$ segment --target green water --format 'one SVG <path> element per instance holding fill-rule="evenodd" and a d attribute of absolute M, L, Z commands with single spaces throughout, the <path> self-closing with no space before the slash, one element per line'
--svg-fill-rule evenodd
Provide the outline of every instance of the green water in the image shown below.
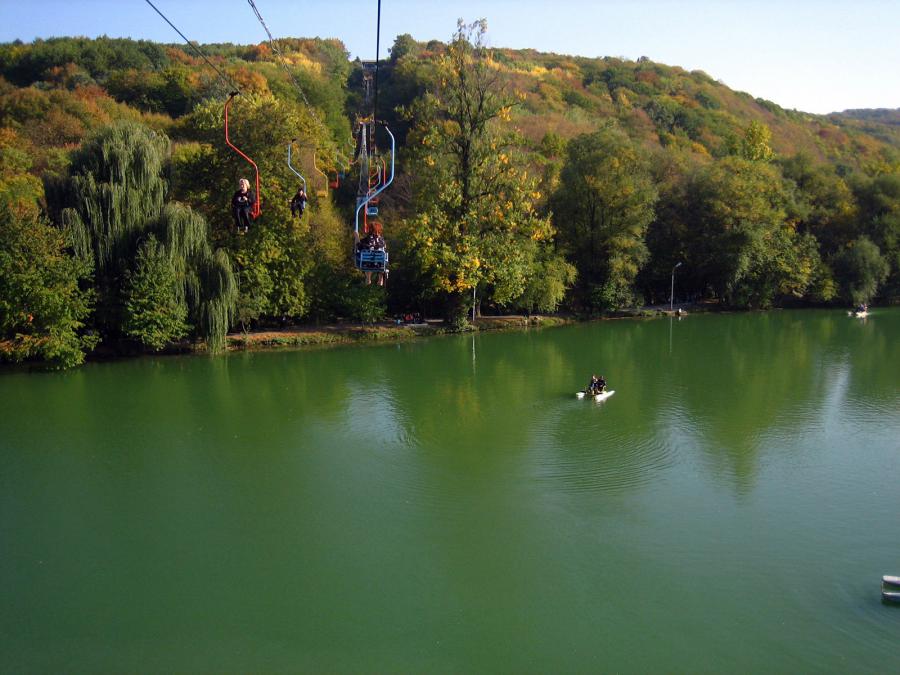
<path fill-rule="evenodd" d="M 900 310 L 876 310 L 865 322 L 836 311 L 777 312 L 598 323 L 531 332 L 441 338 L 408 344 L 311 351 L 152 359 L 92 365 L 64 374 L 4 374 L 0 383 L 0 672 L 729 672 L 796 673 L 900 672 L 900 608 L 880 604 L 879 577 L 900 571 Z M 574 399 L 593 371 L 604 374 L 617 394 L 603 404 Z"/>

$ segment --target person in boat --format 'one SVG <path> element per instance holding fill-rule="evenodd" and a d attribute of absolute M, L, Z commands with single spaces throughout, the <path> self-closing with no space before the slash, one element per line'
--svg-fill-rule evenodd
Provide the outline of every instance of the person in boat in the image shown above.
<path fill-rule="evenodd" d="M 589 395 L 594 395 L 598 393 L 599 379 L 596 374 L 593 374 L 590 381 L 586 391 Z"/>
<path fill-rule="evenodd" d="M 246 234 L 249 228 L 251 217 L 251 210 L 255 204 L 256 198 L 254 193 L 250 188 L 250 182 L 243 178 L 239 180 L 239 188 L 234 194 L 231 201 L 232 213 L 238 233 Z"/>
<path fill-rule="evenodd" d="M 603 375 L 601 375 L 598 380 L 596 393 L 599 394 L 605 392 L 606 390 L 607 383 Z"/>
<path fill-rule="evenodd" d="M 292 216 L 302 218 L 308 198 L 302 186 L 298 187 L 297 191 L 290 201 L 290 205 Z"/>

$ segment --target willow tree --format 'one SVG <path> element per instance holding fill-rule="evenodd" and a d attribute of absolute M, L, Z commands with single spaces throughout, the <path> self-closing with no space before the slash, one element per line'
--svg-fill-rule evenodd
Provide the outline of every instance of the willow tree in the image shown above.
<path fill-rule="evenodd" d="M 527 293 L 529 279 L 542 269 L 536 258 L 557 256 L 550 247 L 554 233 L 548 218 L 538 214 L 534 205 L 540 197 L 536 182 L 516 159 L 508 124 L 514 100 L 500 81 L 500 70 L 484 43 L 486 28 L 484 20 L 467 25 L 460 21 L 453 39 L 438 62 L 432 89 L 413 104 L 408 115 L 416 121 L 408 147 L 414 147 L 412 163 L 417 214 L 409 223 L 407 245 L 428 292 L 445 300 L 447 318 L 457 323 L 464 320 L 465 304 L 475 287 L 496 304 L 512 305 Z"/>
<path fill-rule="evenodd" d="M 166 204 L 168 185 L 165 177 L 170 148 L 169 138 L 134 122 L 123 122 L 100 130 L 74 154 L 67 178 L 47 180 L 47 201 L 52 218 L 62 225 L 77 255 L 92 265 L 98 297 L 96 323 L 106 338 L 134 337 L 155 349 L 185 333 L 180 322 L 169 323 L 170 329 L 161 331 L 155 323 L 156 303 L 178 305 L 177 315 L 185 317 L 189 325 L 215 348 L 221 347 L 233 317 L 238 288 L 228 256 L 209 247 L 207 222 L 182 204 Z M 148 254 L 148 240 L 155 240 L 153 255 Z"/>

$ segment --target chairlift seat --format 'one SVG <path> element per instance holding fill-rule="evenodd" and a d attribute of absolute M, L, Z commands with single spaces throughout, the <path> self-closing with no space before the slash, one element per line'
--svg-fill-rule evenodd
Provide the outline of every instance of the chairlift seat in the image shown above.
<path fill-rule="evenodd" d="M 371 206 L 371 205 L 366 208 L 366 215 L 371 217 L 372 216 L 377 216 L 378 214 L 378 207 L 376 206 Z"/>
<path fill-rule="evenodd" d="M 364 249 L 356 251 L 356 267 L 362 271 L 367 272 L 387 272 L 389 256 L 387 250 L 376 250 Z"/>

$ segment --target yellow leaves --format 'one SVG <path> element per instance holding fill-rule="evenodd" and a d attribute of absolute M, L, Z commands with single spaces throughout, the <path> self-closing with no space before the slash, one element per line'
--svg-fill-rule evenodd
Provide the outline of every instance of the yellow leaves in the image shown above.
<path fill-rule="evenodd" d="M 511 117 L 511 106 L 505 106 L 499 110 L 498 115 L 499 119 L 506 122 L 510 121 Z"/>

